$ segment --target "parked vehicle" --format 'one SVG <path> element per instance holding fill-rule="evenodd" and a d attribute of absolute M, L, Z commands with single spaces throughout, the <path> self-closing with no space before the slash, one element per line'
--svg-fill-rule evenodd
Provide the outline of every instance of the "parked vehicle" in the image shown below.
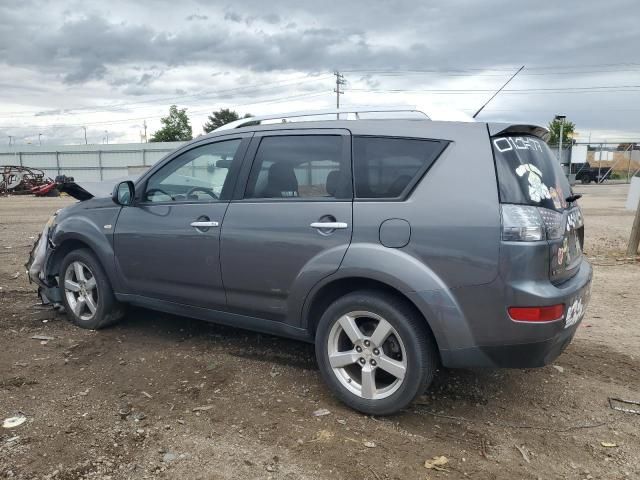
<path fill-rule="evenodd" d="M 583 184 L 588 184 L 592 182 L 599 183 L 604 179 L 610 168 L 603 168 L 593 167 L 587 162 L 585 163 L 575 163 L 571 164 L 571 173 L 576 175 L 575 179 Z"/>
<path fill-rule="evenodd" d="M 335 395 L 351 407 L 369 414 L 391 414 L 403 408 L 428 387 L 440 363 L 446 367 L 540 367 L 553 361 L 571 341 L 589 300 L 592 269 L 582 254 L 584 231 L 581 211 L 562 170 L 543 140 L 546 130 L 535 126 L 411 119 L 341 120 L 256 124 L 277 116 L 239 120 L 177 149 L 135 181 L 119 182 L 110 198 L 92 198 L 63 209 L 48 222 L 29 263 L 30 277 L 39 284 L 43 299 L 64 305 L 71 321 L 82 328 L 99 329 L 122 318 L 125 305 L 130 304 L 315 343 L 319 371 Z"/>

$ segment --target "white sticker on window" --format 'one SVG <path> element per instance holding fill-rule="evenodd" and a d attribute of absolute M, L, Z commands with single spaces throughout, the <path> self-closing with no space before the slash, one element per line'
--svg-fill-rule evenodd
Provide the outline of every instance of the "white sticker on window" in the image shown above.
<path fill-rule="evenodd" d="M 522 164 L 515 169 L 517 175 L 521 177 L 528 173 L 528 179 L 529 185 L 528 192 L 531 200 L 538 203 L 545 199 L 550 199 L 551 195 L 548 186 L 543 183 L 542 178 L 542 173 L 534 164 Z"/>

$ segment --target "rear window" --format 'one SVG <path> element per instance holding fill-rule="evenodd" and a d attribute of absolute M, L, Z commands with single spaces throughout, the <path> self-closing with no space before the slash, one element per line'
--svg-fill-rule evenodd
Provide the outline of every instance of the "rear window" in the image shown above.
<path fill-rule="evenodd" d="M 431 165 L 446 145 L 446 142 L 434 140 L 363 136 L 353 136 L 353 153 L 355 192 L 357 198 L 396 198 L 402 195 Z"/>
<path fill-rule="evenodd" d="M 570 185 L 559 163 L 545 142 L 536 137 L 530 136 L 501 136 L 492 138 L 492 145 L 496 162 L 500 199 L 502 203 L 520 204 L 538 206 L 558 211 L 562 211 L 567 207 L 566 198 L 571 195 Z"/>

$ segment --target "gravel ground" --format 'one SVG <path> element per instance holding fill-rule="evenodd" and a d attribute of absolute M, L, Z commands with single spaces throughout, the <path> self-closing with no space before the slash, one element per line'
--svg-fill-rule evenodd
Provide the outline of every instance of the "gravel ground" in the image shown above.
<path fill-rule="evenodd" d="M 49 215 L 73 199 L 0 198 L 0 420 L 22 411 L 28 420 L 16 429 L 0 429 L 0 478 L 110 479 L 173 478 L 196 479 L 411 479 L 462 478 L 485 479 L 541 478 L 596 479 L 640 478 L 640 416 L 610 410 L 608 396 L 640 400 L 639 263 L 623 258 L 633 216 L 623 210 L 627 185 L 578 186 L 586 221 L 586 254 L 593 260 L 595 273 L 592 302 L 572 344 L 553 366 L 531 370 L 441 370 L 428 394 L 408 410 L 392 417 L 376 418 L 360 415 L 334 400 L 321 381 L 310 345 L 144 310 L 131 310 L 121 325 L 99 332 L 78 329 L 48 308 L 39 308 L 33 286 L 29 285 L 22 268 L 32 242 Z M 425 468 L 425 461 L 443 455 L 448 461 L 441 471 Z M 328 409 L 329 415 L 313 416 L 318 409 Z M 52 337 L 48 340 L 33 339 L 34 334 Z"/>

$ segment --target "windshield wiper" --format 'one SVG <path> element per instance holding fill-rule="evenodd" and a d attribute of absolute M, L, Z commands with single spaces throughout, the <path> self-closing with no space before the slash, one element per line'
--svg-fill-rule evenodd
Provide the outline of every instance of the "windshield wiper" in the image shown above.
<path fill-rule="evenodd" d="M 579 194 L 574 194 L 567 197 L 565 198 L 566 202 L 571 203 L 575 202 L 576 201 L 581 198 L 582 198 L 583 195 Z"/>

